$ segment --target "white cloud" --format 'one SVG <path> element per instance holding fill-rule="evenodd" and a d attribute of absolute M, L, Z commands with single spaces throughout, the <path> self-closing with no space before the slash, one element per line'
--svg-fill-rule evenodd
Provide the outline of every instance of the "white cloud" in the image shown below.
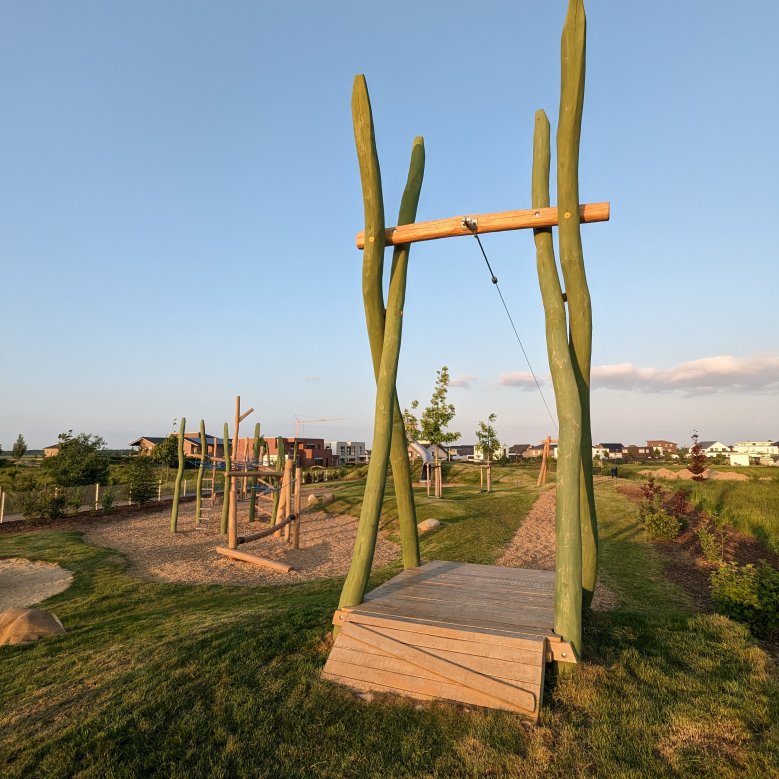
<path fill-rule="evenodd" d="M 504 386 L 508 386 L 523 389 L 535 389 L 536 387 L 533 375 L 529 372 L 512 372 L 500 374 L 499 383 Z M 543 385 L 544 383 L 542 379 L 539 379 L 539 384 Z"/>
<path fill-rule="evenodd" d="M 450 380 L 450 386 L 465 389 L 470 389 L 473 382 L 477 381 L 477 377 L 469 375 L 462 376 L 456 377 Z"/>
<path fill-rule="evenodd" d="M 638 368 L 631 363 L 595 366 L 592 370 L 592 389 L 607 389 L 630 390 L 645 392 L 665 392 L 676 391 L 689 395 L 696 395 L 723 392 L 737 392 L 741 393 L 760 392 L 779 389 L 779 355 L 768 354 L 742 358 L 726 355 L 707 357 L 681 363 L 668 369 Z"/>
<path fill-rule="evenodd" d="M 314 383 L 318 382 L 322 380 L 322 377 L 313 375 L 305 377 L 305 381 L 310 383 Z"/>

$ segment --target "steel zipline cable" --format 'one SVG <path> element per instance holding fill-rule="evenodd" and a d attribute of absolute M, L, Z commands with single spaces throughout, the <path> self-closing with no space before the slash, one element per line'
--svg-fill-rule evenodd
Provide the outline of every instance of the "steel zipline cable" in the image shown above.
<path fill-rule="evenodd" d="M 474 231 L 473 234 L 478 244 L 490 274 L 492 282 L 498 294 L 516 338 L 534 381 L 552 423 L 559 435 L 559 428 L 545 397 L 517 330 L 499 286 L 498 280 L 493 271 L 479 236 L 475 231 L 475 224 L 473 227 L 464 220 L 464 224 Z"/>

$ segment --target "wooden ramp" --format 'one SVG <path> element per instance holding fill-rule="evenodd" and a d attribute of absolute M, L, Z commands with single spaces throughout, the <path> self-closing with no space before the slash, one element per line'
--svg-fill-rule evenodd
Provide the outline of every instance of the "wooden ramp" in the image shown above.
<path fill-rule="evenodd" d="M 403 572 L 369 594 L 359 607 L 337 610 L 333 623 L 341 627 L 322 674 L 323 678 L 333 680 L 360 691 L 392 692 L 424 700 L 440 698 L 462 703 L 517 712 L 536 720 L 542 703 L 545 662 L 554 659 L 576 662 L 571 646 L 553 632 L 554 572 L 435 561 Z"/>

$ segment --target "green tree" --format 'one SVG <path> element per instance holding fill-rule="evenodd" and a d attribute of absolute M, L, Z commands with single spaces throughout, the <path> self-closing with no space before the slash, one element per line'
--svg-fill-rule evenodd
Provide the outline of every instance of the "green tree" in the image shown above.
<path fill-rule="evenodd" d="M 693 475 L 693 479 L 697 481 L 702 481 L 702 475 L 708 466 L 708 459 L 699 442 L 699 436 L 697 431 L 693 431 L 691 436 L 692 444 L 689 454 L 690 462 L 688 468 Z"/>
<path fill-rule="evenodd" d="M 403 411 L 403 420 L 407 443 L 419 440 L 420 436 L 419 420 L 413 411 L 417 409 L 419 404 L 417 400 L 411 402 L 411 411 L 407 407 Z"/>
<path fill-rule="evenodd" d="M 44 459 L 43 466 L 49 473 L 54 483 L 61 486 L 78 486 L 97 483 L 106 483 L 109 472 L 109 459 L 105 452 L 106 444 L 101 436 L 84 433 L 74 436 L 70 430 L 59 435 L 58 452 L 56 456 Z"/>
<path fill-rule="evenodd" d="M 158 468 L 154 461 L 149 457 L 138 455 L 131 458 L 125 469 L 125 476 L 129 484 L 132 501 L 141 505 L 150 501 L 157 494 Z"/>
<path fill-rule="evenodd" d="M 423 411 L 420 421 L 420 433 L 421 439 L 438 446 L 454 442 L 460 438 L 460 432 L 447 432 L 446 429 L 455 416 L 455 408 L 453 404 L 447 402 L 447 394 L 450 381 L 448 367 L 444 365 L 437 373 L 435 388 L 430 403 Z M 413 403 L 411 408 L 417 408 Z"/>
<path fill-rule="evenodd" d="M 23 458 L 26 453 L 28 448 L 25 440 L 22 434 L 20 432 L 12 448 L 12 455 L 17 463 Z"/>
<path fill-rule="evenodd" d="M 478 424 L 478 428 L 475 433 L 478 447 L 480 448 L 482 455 L 482 459 L 486 459 L 489 463 L 493 459 L 493 455 L 502 448 L 493 424 L 497 419 L 496 414 L 491 413 L 488 418 L 488 422 L 480 421 Z"/>
<path fill-rule="evenodd" d="M 178 467 L 178 435 L 172 434 L 151 450 L 149 456 L 153 462 L 170 468 L 174 468 Z"/>

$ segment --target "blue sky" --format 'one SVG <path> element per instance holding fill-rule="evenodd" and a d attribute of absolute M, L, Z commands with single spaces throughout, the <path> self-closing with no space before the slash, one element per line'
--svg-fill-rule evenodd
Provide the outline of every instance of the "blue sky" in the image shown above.
<path fill-rule="evenodd" d="M 566 3 L 156 2 L 3 2 L 0 30 L 0 284 L 4 329 L 0 345 L 0 443 L 7 451 L 20 431 L 32 448 L 52 443 L 64 429 L 100 433 L 116 448 L 140 434 L 165 434 L 176 416 L 220 431 L 238 393 L 268 434 L 292 434 L 294 414 L 345 420 L 306 427 L 307 435 L 371 440 L 374 388 L 360 294 L 360 262 L 353 235 L 362 227 L 362 208 L 350 113 L 352 77 L 365 73 L 373 102 L 388 224 L 394 223 L 414 135 L 426 137 L 427 165 L 418 219 L 529 207 L 533 111 L 544 107 L 556 127 L 559 86 L 559 41 Z M 580 173 L 582 202 L 611 201 L 612 221 L 582 227 L 594 311 L 593 432 L 595 440 L 639 443 L 653 437 L 685 441 L 694 427 L 707 439 L 779 438 L 779 343 L 777 217 L 779 210 L 779 52 L 775 44 L 779 7 L 768 1 L 621 3 L 589 0 L 587 85 Z M 526 387 L 527 368 L 472 238 L 416 244 L 411 255 L 398 390 L 402 405 L 429 399 L 437 369 L 446 363 L 456 384 L 449 394 L 458 411 L 453 427 L 471 442 L 478 421 L 495 411 L 498 433 L 506 443 L 532 442 L 553 431 L 537 391 Z M 524 231 L 482 239 L 534 368 L 542 378 L 548 373 L 532 236 Z"/>

